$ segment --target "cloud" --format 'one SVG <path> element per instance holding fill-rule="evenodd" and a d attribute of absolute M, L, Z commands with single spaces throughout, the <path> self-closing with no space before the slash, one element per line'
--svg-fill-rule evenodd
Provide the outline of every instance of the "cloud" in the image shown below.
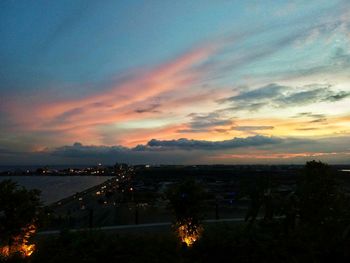
<path fill-rule="evenodd" d="M 215 141 L 197 140 L 183 138 L 175 140 L 162 140 L 152 139 L 146 144 L 140 144 L 135 147 L 113 146 L 106 146 L 84 145 L 78 142 L 77 142 L 72 145 L 58 147 L 47 152 L 53 155 L 69 157 L 97 157 L 103 155 L 113 155 L 128 154 L 136 152 L 149 152 L 183 150 L 187 151 L 190 150 L 219 150 L 240 148 L 253 147 L 257 147 L 265 145 L 277 144 L 284 141 L 280 138 L 257 135 L 244 138 L 239 138 L 237 137 L 230 140 Z"/>
<path fill-rule="evenodd" d="M 240 148 L 266 145 L 271 144 L 276 144 L 281 143 L 282 139 L 274 137 L 269 137 L 258 135 L 244 138 L 234 138 L 230 140 L 216 141 L 196 140 L 192 140 L 184 138 L 179 139 L 175 140 L 159 140 L 153 139 L 147 143 L 147 146 L 153 148 L 153 147 L 170 149 L 175 148 L 185 150 L 218 150 Z"/>
<path fill-rule="evenodd" d="M 216 112 L 206 113 L 207 114 L 192 113 L 187 116 L 191 118 L 191 119 L 187 124 L 188 128 L 186 129 L 179 130 L 180 133 L 195 132 L 207 132 L 212 130 L 216 130 L 228 126 L 232 126 L 233 122 L 232 118 L 221 116 L 219 112 L 215 111 Z"/>
<path fill-rule="evenodd" d="M 325 114 L 315 114 L 311 112 L 302 112 L 296 115 L 291 117 L 292 118 L 307 118 L 309 119 L 308 123 L 324 123 L 328 120 L 327 119 Z M 299 128 L 296 130 L 316 130 L 316 128 L 312 128 L 308 127 L 309 128 Z"/>
<path fill-rule="evenodd" d="M 274 83 L 273 83 L 251 91 L 241 92 L 239 95 L 227 98 L 226 100 L 229 101 L 239 101 L 248 102 L 250 101 L 263 100 L 278 97 L 281 92 L 285 91 L 288 87 L 278 85 Z"/>
<path fill-rule="evenodd" d="M 109 163 L 113 163 L 117 161 L 121 162 L 138 163 L 188 163 L 190 159 L 193 163 L 198 162 L 207 156 L 209 152 L 215 152 L 225 150 L 241 149 L 281 143 L 283 139 L 263 136 L 253 136 L 244 138 L 234 138 L 230 140 L 217 141 L 193 140 L 184 138 L 176 140 L 163 140 L 151 139 L 148 143 L 138 145 L 134 147 L 126 147 L 118 145 L 114 146 L 94 145 L 87 145 L 77 142 L 72 145 L 67 145 L 51 149 L 46 149 L 42 151 L 31 154 L 31 158 L 35 155 L 39 160 L 59 160 L 64 163 L 81 163 L 79 164 L 100 162 Z M 197 153 L 194 156 L 193 150 Z"/>
<path fill-rule="evenodd" d="M 230 109 L 239 110 L 258 110 L 264 107 L 280 108 L 284 108 L 305 105 L 323 102 L 333 102 L 342 100 L 350 96 L 350 92 L 342 91 L 336 91 L 332 90 L 330 85 L 318 84 L 305 85 L 301 87 L 282 86 L 274 83 L 249 91 L 244 91 L 239 94 L 238 95 L 221 100 L 220 102 L 231 102 L 234 106 Z"/>
<path fill-rule="evenodd" d="M 254 133 L 248 131 L 270 130 L 265 124 L 271 124 L 277 127 L 272 131 L 278 135 L 279 130 L 274 121 L 264 122 L 253 116 L 254 120 L 233 119 L 232 112 L 239 111 L 258 111 L 265 108 L 287 108 L 325 102 L 329 103 L 349 99 L 350 92 L 343 90 L 335 90 L 335 86 L 317 84 L 296 87 L 282 83 L 287 83 L 294 78 L 327 72 L 331 75 L 339 72 L 345 76 L 350 65 L 350 57 L 347 46 L 337 41 L 346 33 L 349 37 L 349 12 L 344 10 L 345 1 L 340 5 L 343 12 L 329 8 L 327 15 L 320 15 L 316 18 L 307 14 L 280 20 L 269 24 L 219 36 L 215 33 L 205 43 L 198 43 L 193 48 L 157 65 L 145 63 L 142 68 L 129 69 L 125 72 L 112 72 L 112 77 L 100 82 L 90 82 L 86 78 L 79 87 L 89 92 L 64 98 L 51 94 L 61 94 L 65 86 L 52 87 L 53 93 L 45 92 L 49 85 L 38 85 L 36 94 L 28 92 L 29 96 L 16 96 L 15 101 L 5 100 L 0 107 L 1 121 L 0 130 L 4 130 L 5 140 L 19 145 L 18 138 L 24 134 L 42 141 L 42 145 L 60 145 L 69 143 L 79 139 L 85 143 L 110 145 L 119 144 L 133 146 L 139 143 L 149 148 L 145 143 L 152 138 L 176 139 L 180 136 L 188 137 L 185 133 L 192 133 L 195 139 L 205 139 L 215 135 L 217 139 L 230 138 Z M 44 42 L 43 46 L 51 47 L 74 28 L 91 10 L 92 5 L 82 9 L 73 9 Z M 321 123 L 327 116 L 310 116 L 305 116 L 307 122 Z M 120 128 L 123 124 L 140 122 L 136 128 Z M 245 85 L 246 89 L 235 90 L 238 94 L 231 93 L 232 84 L 236 86 Z M 154 127 L 141 127 L 147 121 L 155 123 Z M 217 110 L 227 105 L 226 116 Z M 299 62 L 298 53 L 303 55 Z M 210 113 L 198 114 L 204 110 Z M 342 83 L 336 78 L 328 78 Z M 76 88 L 70 82 L 69 87 Z M 163 98 L 159 104 L 157 98 Z M 281 120 L 285 116 L 276 116 Z M 248 87 L 259 87 L 252 90 Z M 97 67 L 96 71 L 104 71 Z M 272 116 L 264 116 L 267 120 Z M 320 46 L 324 52 L 319 52 Z M 189 112 L 196 112 L 189 116 Z"/>
<path fill-rule="evenodd" d="M 308 128 L 298 128 L 295 130 L 306 131 L 311 131 L 316 130 L 319 128 L 310 127 Z"/>
<path fill-rule="evenodd" d="M 105 155 L 112 155 L 124 153 L 128 152 L 129 150 L 128 148 L 121 146 L 104 146 L 84 145 L 78 142 L 77 142 L 72 145 L 68 146 L 63 146 L 55 148 L 54 150 L 49 152 L 51 155 L 77 158 L 92 157 L 97 157 Z"/>
<path fill-rule="evenodd" d="M 158 164 L 191 164 L 200 163 L 204 164 L 217 163 L 226 163 L 230 164 L 239 163 L 254 163 L 257 158 L 260 163 L 283 163 L 285 159 L 286 162 L 301 163 L 315 158 L 332 163 L 348 163 L 350 155 L 350 149 L 347 143 L 349 140 L 349 136 L 325 138 L 318 139 L 312 138 L 272 137 L 258 135 L 244 138 L 234 138 L 230 140 L 214 141 L 184 139 L 172 140 L 162 140 L 152 139 L 148 143 L 139 145 L 135 147 L 92 145 L 85 145 L 81 143 L 77 143 L 49 149 L 48 148 L 34 152 L 17 152 L 0 149 L 1 158 L 0 163 L 9 165 L 15 161 L 22 160 L 21 164 L 39 164 L 43 165 L 52 164 L 94 164 L 100 162 L 107 164 L 112 164 L 116 162 L 126 162 L 134 164 L 143 164 L 147 163 Z"/>
<path fill-rule="evenodd" d="M 192 163 L 250 163 L 257 159 L 264 163 L 278 163 L 289 162 L 293 160 L 300 163 L 316 158 L 322 160 L 334 163 L 347 163 L 350 155 L 350 149 L 345 142 L 349 140 L 349 137 L 324 138 L 320 139 L 309 138 L 277 137 L 270 137 L 258 135 L 244 138 L 234 138 L 230 140 L 214 141 L 184 139 L 172 140 L 162 140 L 152 139 L 146 144 L 142 144 L 135 147 L 84 145 L 80 143 L 75 143 L 71 145 L 59 147 L 41 152 L 41 158 L 45 159 L 48 156 L 58 158 L 67 162 L 73 161 L 81 163 L 95 163 L 98 161 L 102 161 L 106 163 L 113 163 L 117 161 L 123 161 L 133 163 L 176 163 L 181 164 Z"/>
<path fill-rule="evenodd" d="M 22 100 L 14 100 L 7 103 L 6 110 L 17 127 L 28 132 L 35 133 L 45 131 L 53 133 L 61 133 L 61 137 L 69 138 L 74 137 L 79 138 L 87 136 L 89 138 L 95 137 L 95 140 L 90 142 L 96 143 L 101 136 L 100 132 L 105 126 L 119 123 L 131 120 L 137 120 L 144 117 L 144 115 L 158 113 L 157 109 L 163 106 L 159 103 L 153 101 L 160 97 L 165 97 L 165 94 L 177 91 L 177 98 L 192 85 L 196 84 L 204 72 L 196 71 L 193 66 L 200 64 L 210 56 L 215 50 L 211 44 L 199 46 L 167 62 L 161 64 L 150 70 L 136 70 L 132 72 L 125 78 L 119 79 L 114 83 L 112 83 L 110 88 L 97 91 L 93 94 L 82 95 L 80 98 L 61 99 L 57 100 L 52 97 L 48 98 L 44 96 L 37 97 L 36 101 L 29 101 L 29 104 Z M 197 100 L 208 100 L 208 96 L 203 96 L 204 92 L 201 92 Z M 188 91 L 188 96 L 194 98 L 193 91 Z M 193 103 L 193 101 L 185 101 L 186 104 Z M 170 98 L 170 103 L 177 103 Z M 179 101 L 177 106 L 181 105 Z"/>
<path fill-rule="evenodd" d="M 138 113 L 158 113 L 160 112 L 156 109 L 158 108 L 162 105 L 158 103 L 153 103 L 155 104 L 152 104 L 148 106 L 142 108 L 142 107 L 136 109 L 135 112 Z"/>
<path fill-rule="evenodd" d="M 300 112 L 302 113 L 298 113 L 297 115 L 290 117 L 293 118 L 306 117 L 319 119 L 320 118 L 324 118 L 327 116 L 323 114 L 315 114 L 311 112 Z"/>
<path fill-rule="evenodd" d="M 10 156 L 14 156 L 19 155 L 28 154 L 28 152 L 22 151 L 20 151 L 16 150 L 3 147 L 1 147 L 0 150 L 0 156 L 6 156 L 4 155 Z"/>
<path fill-rule="evenodd" d="M 302 89 L 306 89 L 305 91 L 290 93 L 282 94 L 279 98 L 274 101 L 281 106 L 288 105 L 305 105 L 314 103 L 319 102 L 327 102 L 325 101 L 331 102 L 338 101 L 344 99 L 349 96 L 350 96 L 350 92 L 340 91 L 335 91 L 331 90 L 329 85 L 312 84 L 314 85 L 307 85 L 302 87 Z"/>
<path fill-rule="evenodd" d="M 233 128 L 235 129 L 233 130 L 244 131 L 250 131 L 267 130 L 271 130 L 275 128 L 272 126 L 237 126 Z"/>
<path fill-rule="evenodd" d="M 283 163 L 284 162 L 289 163 L 292 159 L 293 161 L 297 160 L 299 164 L 308 160 L 318 160 L 322 158 L 327 158 L 335 156 L 340 155 L 347 157 L 350 156 L 349 152 L 340 153 L 332 152 L 314 152 L 292 153 L 285 152 L 281 153 L 266 153 L 262 152 L 257 154 L 222 154 L 214 157 L 217 159 L 221 159 L 225 160 L 230 159 L 243 159 L 257 160 L 261 161 L 268 162 L 268 160 L 278 160 Z"/>
<path fill-rule="evenodd" d="M 327 121 L 327 118 L 318 118 L 320 119 L 315 119 L 308 122 L 310 123 L 322 123 Z"/>

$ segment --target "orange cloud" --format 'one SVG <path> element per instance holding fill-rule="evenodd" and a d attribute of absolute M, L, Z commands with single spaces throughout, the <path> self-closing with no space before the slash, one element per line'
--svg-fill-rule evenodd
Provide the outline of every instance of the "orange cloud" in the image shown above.
<path fill-rule="evenodd" d="M 117 83 L 110 89 L 101 91 L 92 95 L 85 96 L 79 99 L 63 100 L 52 102 L 45 102 L 49 99 L 44 98 L 33 103 L 28 107 L 22 102 L 14 101 L 9 109 L 9 113 L 17 126 L 26 131 L 35 132 L 45 131 L 46 132 L 57 132 L 68 138 L 83 138 L 90 142 L 95 142 L 100 137 L 97 130 L 106 125 L 110 125 L 125 121 L 144 118 L 151 113 L 140 114 L 134 110 L 147 105 L 154 99 L 167 93 L 174 91 L 180 94 L 184 94 L 189 87 L 193 85 L 205 75 L 205 71 L 194 68 L 209 57 L 215 50 L 214 46 L 207 45 L 202 47 L 197 48 L 181 56 L 150 71 L 143 71 L 124 81 Z M 178 107 L 194 101 L 179 101 L 170 97 L 170 104 L 165 107 L 174 106 Z M 199 96 L 192 94 L 192 99 L 209 100 L 209 94 L 202 94 Z"/>
<path fill-rule="evenodd" d="M 349 153 L 329 152 L 313 152 L 291 153 L 269 153 L 267 152 L 263 154 L 253 154 L 255 153 L 249 154 L 221 154 L 211 157 L 214 159 L 227 159 L 225 160 L 234 159 L 288 159 L 300 157 L 317 157 L 335 155 L 340 155 L 338 154 L 346 155 L 350 155 L 350 151 Z"/>

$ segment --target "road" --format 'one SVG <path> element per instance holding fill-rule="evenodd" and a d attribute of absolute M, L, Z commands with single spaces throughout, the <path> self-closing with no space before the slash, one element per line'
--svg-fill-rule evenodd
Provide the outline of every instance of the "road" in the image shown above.
<path fill-rule="evenodd" d="M 106 226 L 97 228 L 92 228 L 70 229 L 71 232 L 96 231 L 104 231 L 108 232 L 110 231 L 118 233 L 142 232 L 159 232 L 172 230 L 171 229 L 172 222 L 165 222 L 163 223 L 158 223 L 127 225 Z M 244 222 L 244 218 L 231 218 L 227 219 L 217 219 L 219 220 L 212 219 L 202 221 L 206 224 L 216 223 L 235 222 Z M 38 236 L 57 235 L 61 233 L 61 230 L 50 230 L 48 231 L 42 231 L 37 233 Z"/>

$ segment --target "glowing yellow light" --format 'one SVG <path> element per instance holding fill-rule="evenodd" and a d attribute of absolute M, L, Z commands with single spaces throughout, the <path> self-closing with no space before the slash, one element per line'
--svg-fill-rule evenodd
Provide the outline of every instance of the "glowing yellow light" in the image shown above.
<path fill-rule="evenodd" d="M 20 235 L 13 238 L 13 243 L 11 246 L 7 245 L 7 246 L 0 247 L 0 254 L 4 257 L 8 257 L 15 253 L 19 253 L 24 257 L 29 257 L 35 250 L 35 245 L 33 244 L 29 244 L 29 238 L 35 234 L 36 230 L 36 229 L 35 225 L 28 225 L 24 230 L 25 234 L 24 235 Z"/>
<path fill-rule="evenodd" d="M 194 225 L 190 222 L 185 222 L 187 223 L 183 223 L 178 226 L 177 231 L 181 241 L 187 245 L 188 246 L 192 246 L 200 237 L 202 233 L 203 229 L 200 225 Z"/>

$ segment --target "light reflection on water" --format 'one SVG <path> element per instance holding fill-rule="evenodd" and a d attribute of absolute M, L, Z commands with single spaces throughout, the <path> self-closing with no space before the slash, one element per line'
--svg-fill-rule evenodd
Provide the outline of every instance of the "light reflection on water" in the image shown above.
<path fill-rule="evenodd" d="M 113 177 L 109 176 L 0 176 L 0 181 L 7 179 L 11 179 L 16 182 L 20 185 L 25 187 L 29 189 L 37 189 L 41 190 L 41 199 L 45 204 L 49 204 L 64 198 L 92 187 L 96 185 L 100 184 Z"/>

